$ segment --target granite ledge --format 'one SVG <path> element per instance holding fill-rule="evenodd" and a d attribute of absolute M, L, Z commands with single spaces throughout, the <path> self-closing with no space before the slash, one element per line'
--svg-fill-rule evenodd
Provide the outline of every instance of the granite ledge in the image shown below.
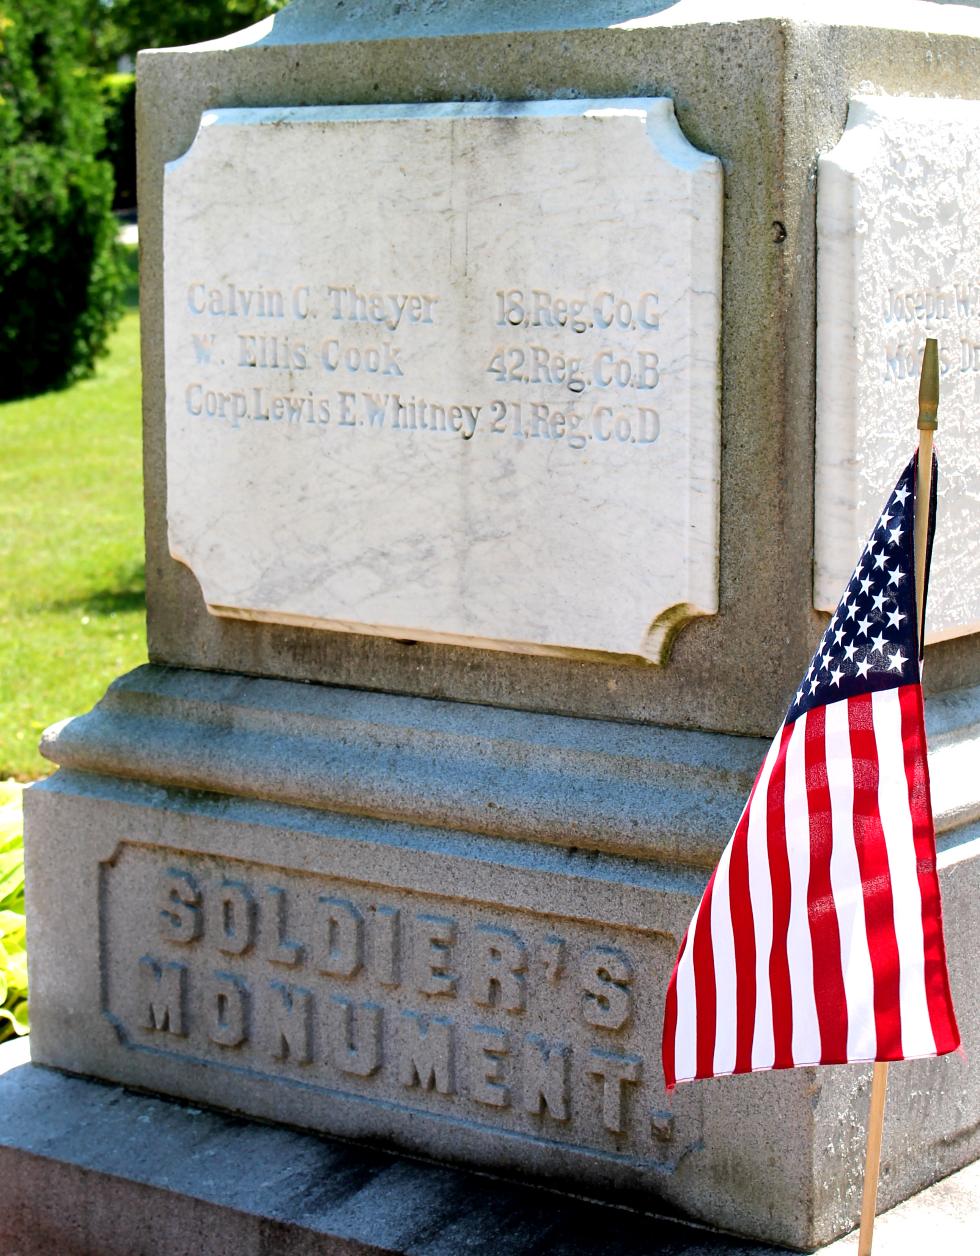
<path fill-rule="evenodd" d="M 766 748 L 761 740 L 503 710 L 473 705 L 147 665 L 117 680 L 90 714 L 55 725 L 44 734 L 40 752 L 61 767 L 168 787 L 205 791 L 374 818 L 705 867 L 712 866 L 738 817 Z"/>
<path fill-rule="evenodd" d="M 448 829 L 711 868 L 737 820 L 767 746 L 761 739 L 526 713 L 475 705 L 146 665 L 118 679 L 91 713 L 53 726 L 42 737 L 41 753 L 64 768 L 150 783 Z M 941 836 L 980 820 L 980 785 L 968 768 L 980 749 L 980 686 L 933 697 L 927 705 L 936 828 Z"/>

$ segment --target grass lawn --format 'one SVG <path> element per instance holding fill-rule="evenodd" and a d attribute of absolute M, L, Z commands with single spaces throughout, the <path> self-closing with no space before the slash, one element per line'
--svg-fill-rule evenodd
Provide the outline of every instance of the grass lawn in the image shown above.
<path fill-rule="evenodd" d="M 109 355 L 101 361 L 95 376 L 68 389 L 0 405 L 0 776 L 27 780 L 55 770 L 35 749 L 41 730 L 53 721 L 90 709 L 112 678 L 146 660 L 138 339 L 138 314 L 131 304 L 113 335 Z"/>

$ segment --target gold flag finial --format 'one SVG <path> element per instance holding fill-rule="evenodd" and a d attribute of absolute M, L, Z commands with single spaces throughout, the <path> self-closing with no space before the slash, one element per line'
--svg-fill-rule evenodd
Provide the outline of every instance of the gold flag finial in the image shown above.
<path fill-rule="evenodd" d="M 938 343 L 935 338 L 927 338 L 922 363 L 918 399 L 918 419 L 917 426 L 919 431 L 934 431 L 938 428 L 939 376 Z"/>

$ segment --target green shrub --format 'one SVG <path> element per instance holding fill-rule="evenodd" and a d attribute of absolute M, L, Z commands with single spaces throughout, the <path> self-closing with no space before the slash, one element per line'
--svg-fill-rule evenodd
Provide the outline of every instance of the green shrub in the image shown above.
<path fill-rule="evenodd" d="M 22 788 L 13 781 L 0 781 L 0 1043 L 10 1037 L 28 1033 L 27 978 L 24 903 L 24 873 L 22 827 Z"/>
<path fill-rule="evenodd" d="M 0 0 L 0 229 L 0 399 L 11 399 L 63 385 L 90 372 L 120 311 L 122 277 L 115 244 L 116 226 L 112 212 L 112 167 L 95 157 L 105 143 L 97 81 L 85 67 L 89 0 Z"/>
<path fill-rule="evenodd" d="M 100 87 L 104 110 L 105 132 L 105 146 L 101 154 L 112 166 L 115 186 L 113 208 L 117 210 L 131 210 L 136 208 L 136 142 L 135 119 L 135 78 L 134 74 L 115 73 L 102 76 Z"/>

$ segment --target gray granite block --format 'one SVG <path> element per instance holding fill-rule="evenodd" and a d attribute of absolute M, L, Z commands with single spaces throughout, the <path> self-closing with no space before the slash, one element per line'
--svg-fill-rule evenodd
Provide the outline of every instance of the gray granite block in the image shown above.
<path fill-rule="evenodd" d="M 365 1256 L 369 1253 L 410 1253 L 414 1256 L 456 1256 L 493 1252 L 498 1256 L 775 1256 L 782 1250 L 684 1226 L 660 1216 L 594 1203 L 514 1183 L 191 1107 L 60 1074 L 26 1062 L 26 1043 L 0 1047 L 0 1177 L 3 1181 L 0 1242 L 6 1256 L 313 1256 Z"/>
<path fill-rule="evenodd" d="M 806 1249 L 846 1232 L 858 1207 L 869 1069 L 860 1067 L 792 1070 L 683 1086 L 668 1100 L 659 1064 L 663 993 L 679 943 L 719 848 L 737 818 L 760 747 L 752 741 L 234 677 L 148 668 L 120 681 L 96 711 L 49 734 L 44 747 L 64 768 L 26 795 L 29 944 L 35 1058 L 41 1062 L 237 1112 L 580 1190 Z M 980 835 L 967 764 L 976 750 L 977 693 L 932 703 L 933 767 L 952 980 L 968 1055 L 893 1068 L 880 1198 L 890 1205 L 971 1160 L 977 1154 L 980 1092 L 972 1079 L 978 1038 L 976 873 Z"/>

